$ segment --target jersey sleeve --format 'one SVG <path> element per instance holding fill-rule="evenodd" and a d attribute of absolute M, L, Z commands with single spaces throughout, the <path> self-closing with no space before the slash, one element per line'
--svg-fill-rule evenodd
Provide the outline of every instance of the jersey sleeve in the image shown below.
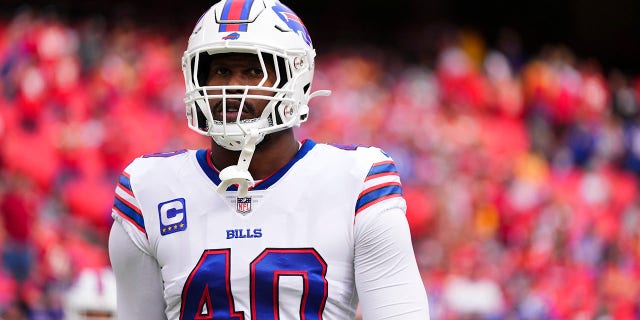
<path fill-rule="evenodd" d="M 140 208 L 140 204 L 135 194 L 130 172 L 135 172 L 136 161 L 134 161 L 121 173 L 116 186 L 114 194 L 114 203 L 112 209 L 112 216 L 115 223 L 120 223 L 132 241 L 139 249 L 147 254 L 151 255 L 143 214 Z"/>
<path fill-rule="evenodd" d="M 109 252 L 112 268 L 116 277 L 117 301 L 117 314 L 119 319 L 167 319 L 164 310 L 166 305 L 163 295 L 162 279 L 159 266 L 154 258 L 140 250 L 133 242 L 124 227 L 126 225 L 116 221 L 112 227 L 109 238 Z"/>
<path fill-rule="evenodd" d="M 393 208 L 382 212 L 369 211 L 357 218 L 355 226 L 355 255 L 354 259 L 356 286 L 364 319 L 369 320 L 380 319 L 429 320 L 427 294 L 415 258 L 405 211 L 399 208 Z"/>
<path fill-rule="evenodd" d="M 402 185 L 398 171 L 392 158 L 377 148 L 367 148 L 368 171 L 364 177 L 362 187 L 356 202 L 354 231 L 355 249 L 354 261 L 356 286 L 364 319 L 387 319 L 422 320 L 429 319 L 427 295 L 415 258 L 406 213 L 406 203 L 402 195 Z"/>
<path fill-rule="evenodd" d="M 141 202 L 136 196 L 136 181 L 144 180 L 141 176 L 145 167 L 144 159 L 137 158 L 121 173 L 114 194 L 114 203 L 112 209 L 112 216 L 114 220 L 109 238 L 109 255 L 116 279 L 117 285 L 117 297 L 118 319 L 167 319 L 164 313 L 165 305 L 160 269 L 151 249 L 145 223 Z"/>

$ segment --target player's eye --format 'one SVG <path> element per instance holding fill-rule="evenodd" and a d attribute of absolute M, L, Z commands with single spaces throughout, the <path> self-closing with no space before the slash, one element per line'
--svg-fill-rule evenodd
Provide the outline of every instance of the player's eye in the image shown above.
<path fill-rule="evenodd" d="M 218 76 L 223 76 L 228 75 L 232 72 L 227 68 L 223 67 L 217 67 L 213 69 L 213 75 Z"/>
<path fill-rule="evenodd" d="M 248 74 L 253 77 L 260 77 L 260 78 L 264 76 L 264 73 L 262 69 L 258 67 L 259 68 L 252 68 L 248 69 Z"/>

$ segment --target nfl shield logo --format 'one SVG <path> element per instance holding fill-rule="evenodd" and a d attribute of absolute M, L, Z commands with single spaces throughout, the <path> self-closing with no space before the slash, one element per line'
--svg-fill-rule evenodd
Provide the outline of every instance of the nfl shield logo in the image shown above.
<path fill-rule="evenodd" d="M 251 212 L 252 206 L 252 204 L 251 197 L 247 197 L 241 198 L 237 197 L 239 198 L 236 198 L 236 208 L 237 212 L 242 214 L 245 215 Z"/>

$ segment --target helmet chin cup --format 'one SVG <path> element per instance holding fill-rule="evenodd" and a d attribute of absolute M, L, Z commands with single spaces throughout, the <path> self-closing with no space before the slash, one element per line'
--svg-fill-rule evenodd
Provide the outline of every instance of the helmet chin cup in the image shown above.
<path fill-rule="evenodd" d="M 241 169 L 237 165 L 233 165 L 226 168 L 221 171 L 219 176 L 222 181 L 216 190 L 220 193 L 224 193 L 228 187 L 234 184 L 238 184 L 238 198 L 246 197 L 249 187 L 252 187 L 255 183 L 250 173 L 246 170 Z"/>
<path fill-rule="evenodd" d="M 255 141 L 256 146 L 265 138 L 265 133 L 260 130 L 268 125 L 268 120 L 263 118 L 247 121 L 243 121 L 240 123 L 232 123 L 222 124 L 214 122 L 211 127 L 210 131 L 210 135 L 215 143 L 226 149 L 233 151 L 241 151 L 250 137 L 251 132 L 257 132 L 257 137 Z"/>
<path fill-rule="evenodd" d="M 238 161 L 237 165 L 230 166 L 222 170 L 219 175 L 221 182 L 216 191 L 220 193 L 225 193 L 228 187 L 234 184 L 238 184 L 238 197 L 242 198 L 247 196 L 249 188 L 254 186 L 255 182 L 248 170 L 248 168 L 255 150 L 256 145 L 260 136 L 257 129 L 253 129 L 247 136 L 244 142 Z"/>

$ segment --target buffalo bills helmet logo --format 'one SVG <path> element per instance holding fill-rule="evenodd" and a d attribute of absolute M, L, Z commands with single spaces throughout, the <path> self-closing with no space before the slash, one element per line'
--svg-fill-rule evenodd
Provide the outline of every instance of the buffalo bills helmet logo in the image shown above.
<path fill-rule="evenodd" d="M 276 4 L 272 8 L 274 11 L 287 25 L 290 28 L 295 32 L 302 37 L 305 42 L 310 46 L 312 46 L 311 38 L 306 28 L 300 18 L 290 9 L 280 2 L 276 2 Z"/>
<path fill-rule="evenodd" d="M 226 36 L 222 37 L 222 40 L 237 40 L 240 36 L 240 34 L 236 32 L 232 32 L 234 33 L 231 33 Z"/>

